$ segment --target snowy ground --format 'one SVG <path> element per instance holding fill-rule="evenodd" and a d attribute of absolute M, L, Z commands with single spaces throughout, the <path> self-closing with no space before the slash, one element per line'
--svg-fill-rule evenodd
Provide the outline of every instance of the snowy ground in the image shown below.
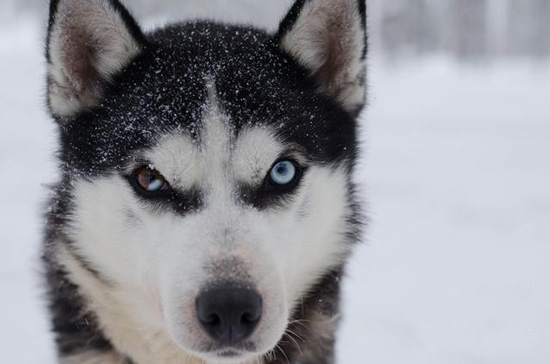
<path fill-rule="evenodd" d="M 339 342 L 339 363 L 416 364 L 541 364 L 550 362 L 550 209 L 550 67 L 533 63 L 503 63 L 487 66 L 460 66 L 445 58 L 406 62 L 388 67 L 374 53 L 370 67 L 371 105 L 364 119 L 365 158 L 359 177 L 369 202 L 369 214 L 372 220 L 365 244 L 358 249 L 346 281 L 345 319 Z M 40 208 L 47 191 L 43 183 L 56 179 L 52 156 L 55 144 L 55 130 L 43 111 L 43 82 L 42 37 L 36 27 L 21 25 L 9 30 L 0 29 L 0 170 L 4 187 L 0 191 L 1 243 L 0 266 L 0 363 L 53 363 L 53 351 L 42 306 L 38 259 L 41 223 Z"/>

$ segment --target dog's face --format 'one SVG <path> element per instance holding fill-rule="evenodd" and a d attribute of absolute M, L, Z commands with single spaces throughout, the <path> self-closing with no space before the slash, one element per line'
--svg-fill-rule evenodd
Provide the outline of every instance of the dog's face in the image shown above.
<path fill-rule="evenodd" d="M 124 8 L 113 0 L 53 0 L 48 41 L 48 102 L 53 115 L 61 126 L 63 185 L 71 199 L 66 227 L 71 253 L 113 291 L 125 297 L 129 309 L 139 313 L 138 323 L 165 332 L 185 351 L 207 360 L 239 362 L 268 353 L 278 343 L 301 300 L 322 276 L 341 265 L 350 250 L 352 237 L 356 230 L 351 173 L 356 153 L 356 116 L 364 101 L 364 6 L 360 0 L 299 0 L 282 23 L 275 37 L 254 29 L 198 22 L 176 26 L 144 35 Z"/>

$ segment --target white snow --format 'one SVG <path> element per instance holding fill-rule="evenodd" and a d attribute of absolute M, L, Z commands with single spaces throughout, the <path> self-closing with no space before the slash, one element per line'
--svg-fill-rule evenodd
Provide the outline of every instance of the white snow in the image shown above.
<path fill-rule="evenodd" d="M 345 322 L 340 340 L 340 363 L 417 363 L 421 364 L 550 363 L 550 288 L 548 281 L 550 272 L 550 68 L 526 63 L 488 65 L 484 67 L 462 67 L 445 59 L 430 59 L 422 62 L 403 63 L 400 68 L 388 68 L 375 60 L 370 67 L 371 103 L 365 122 L 366 158 L 359 178 L 364 181 L 372 220 L 366 242 L 354 259 L 346 287 Z"/>
<path fill-rule="evenodd" d="M 462 65 L 445 58 L 403 61 L 387 66 L 377 54 L 370 56 L 370 106 L 363 122 L 365 155 L 358 178 L 363 185 L 371 221 L 365 242 L 354 257 L 345 286 L 345 318 L 339 341 L 339 363 L 442 364 L 541 364 L 550 362 L 550 136 L 550 67 L 545 64 L 521 61 L 481 65 Z M 0 193 L 0 279 L 2 290 L 0 302 L 0 363 L 53 363 L 53 348 L 45 314 L 38 258 L 42 225 L 41 209 L 48 191 L 42 183 L 55 181 L 55 129 L 44 111 L 43 28 L 26 22 L 15 27 L 0 29 L 0 167 L 2 182 Z"/>

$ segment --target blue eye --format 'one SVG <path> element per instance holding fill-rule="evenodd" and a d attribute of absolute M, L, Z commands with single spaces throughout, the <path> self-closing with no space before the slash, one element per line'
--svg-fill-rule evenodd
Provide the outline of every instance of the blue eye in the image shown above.
<path fill-rule="evenodd" d="M 284 186 L 289 184 L 294 181 L 297 175 L 297 169 L 294 163 L 287 160 L 283 160 L 274 165 L 270 172 L 269 177 L 271 183 L 275 185 Z"/>

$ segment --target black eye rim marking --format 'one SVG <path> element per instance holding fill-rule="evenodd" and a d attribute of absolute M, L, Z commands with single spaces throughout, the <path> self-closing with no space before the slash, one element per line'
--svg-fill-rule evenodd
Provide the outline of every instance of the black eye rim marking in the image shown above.
<path fill-rule="evenodd" d="M 260 210 L 283 208 L 289 204 L 300 187 L 303 177 L 307 172 L 308 166 L 299 162 L 299 159 L 286 155 L 280 157 L 272 164 L 262 182 L 258 185 L 252 185 L 245 183 L 241 183 L 239 191 L 242 203 L 252 206 Z M 292 162 L 296 170 L 296 175 L 291 183 L 284 185 L 273 184 L 270 180 L 270 174 L 274 166 L 282 161 L 288 161 Z"/>
<path fill-rule="evenodd" d="M 141 202 L 154 209 L 159 211 L 170 209 L 182 213 L 187 213 L 193 210 L 198 210 L 202 204 L 202 197 L 200 191 L 196 189 L 191 189 L 184 192 L 174 189 L 159 170 L 155 169 L 150 163 L 142 162 L 135 167 L 128 173 L 124 175 L 126 179 Z M 280 157 L 272 164 L 260 185 L 255 187 L 247 185 L 241 185 L 241 196 L 245 202 L 250 204 L 260 209 L 272 207 L 281 207 L 287 204 L 291 199 L 294 193 L 300 185 L 304 175 L 308 171 L 308 166 L 298 161 L 299 158 L 295 158 L 291 156 L 286 155 Z M 272 180 L 271 173 L 274 167 L 278 164 L 285 161 L 290 162 L 294 166 L 295 172 L 294 178 L 288 184 L 278 184 Z M 145 168 L 157 173 L 163 178 L 163 187 L 156 191 L 149 191 L 145 189 L 140 185 L 138 175 Z"/>

